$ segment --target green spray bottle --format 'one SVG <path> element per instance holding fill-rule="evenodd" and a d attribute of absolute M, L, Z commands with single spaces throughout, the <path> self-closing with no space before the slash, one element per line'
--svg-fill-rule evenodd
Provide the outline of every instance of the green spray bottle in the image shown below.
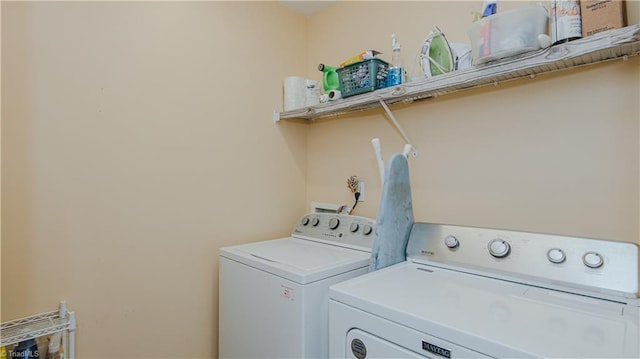
<path fill-rule="evenodd" d="M 323 72 L 323 88 L 325 94 L 332 90 L 340 90 L 339 78 L 336 70 L 339 68 L 321 64 L 319 64 L 318 69 L 319 71 Z"/>

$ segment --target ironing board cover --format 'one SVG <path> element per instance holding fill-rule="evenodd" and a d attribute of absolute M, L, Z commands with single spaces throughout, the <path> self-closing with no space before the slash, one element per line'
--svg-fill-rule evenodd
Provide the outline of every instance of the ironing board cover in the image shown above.
<path fill-rule="evenodd" d="M 409 236 L 414 220 L 407 158 L 401 154 L 395 154 L 390 159 L 387 165 L 378 214 L 369 270 L 374 271 L 406 260 L 406 248 Z"/>

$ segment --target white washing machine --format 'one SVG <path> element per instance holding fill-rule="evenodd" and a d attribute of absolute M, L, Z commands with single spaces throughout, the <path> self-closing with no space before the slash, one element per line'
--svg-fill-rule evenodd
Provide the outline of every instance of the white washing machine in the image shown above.
<path fill-rule="evenodd" d="M 515 358 L 519 357 L 606 358 L 640 358 L 638 280 L 638 246 L 632 243 L 456 226 L 416 223 L 412 229 L 407 249 L 408 261 L 331 286 L 330 292 L 330 358 Z"/>
<path fill-rule="evenodd" d="M 330 285 L 367 273 L 375 228 L 375 221 L 362 217 L 334 214 L 318 213 L 304 216 L 297 222 L 290 237 L 222 248 L 220 249 L 219 280 L 219 342 L 219 358 L 328 358 L 328 289 Z"/>

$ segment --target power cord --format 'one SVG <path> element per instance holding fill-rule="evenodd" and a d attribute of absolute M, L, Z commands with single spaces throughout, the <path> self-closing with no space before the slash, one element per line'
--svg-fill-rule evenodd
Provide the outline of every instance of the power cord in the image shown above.
<path fill-rule="evenodd" d="M 347 185 L 348 187 L 354 195 L 355 202 L 351 209 L 350 209 L 348 214 L 350 215 L 355 209 L 358 203 L 359 197 L 360 197 L 359 186 L 360 181 L 359 180 L 356 176 L 351 176 L 347 181 Z"/>

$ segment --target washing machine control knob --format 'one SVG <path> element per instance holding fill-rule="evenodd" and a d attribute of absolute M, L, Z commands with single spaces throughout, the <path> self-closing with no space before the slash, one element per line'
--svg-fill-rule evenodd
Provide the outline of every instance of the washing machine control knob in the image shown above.
<path fill-rule="evenodd" d="M 371 225 L 367 224 L 365 226 L 364 224 L 363 233 L 365 235 L 370 235 L 373 231 L 373 227 Z"/>
<path fill-rule="evenodd" d="M 448 235 L 448 236 L 444 238 L 444 242 L 447 247 L 451 249 L 454 249 L 458 247 L 459 246 L 459 242 L 457 238 L 456 237 L 452 235 Z"/>
<path fill-rule="evenodd" d="M 588 267 L 593 268 L 597 268 L 601 267 L 604 263 L 603 257 L 598 253 L 594 252 L 588 252 L 584 254 L 583 259 L 583 263 Z"/>
<path fill-rule="evenodd" d="M 509 255 L 510 251 L 510 246 L 508 242 L 504 240 L 497 238 L 492 240 L 489 244 L 489 251 L 492 256 L 498 258 L 503 258 Z"/>
<path fill-rule="evenodd" d="M 357 223 L 352 223 L 350 226 L 350 231 L 355 233 L 356 232 L 357 232 L 359 228 L 359 224 Z"/>
<path fill-rule="evenodd" d="M 339 227 L 340 222 L 338 218 L 331 218 L 329 221 L 329 228 L 333 230 L 334 230 Z"/>
<path fill-rule="evenodd" d="M 317 225 L 318 227 L 319 222 L 319 218 L 315 217 L 317 218 L 313 218 L 313 220 L 311 222 L 312 226 L 316 227 Z"/>
<path fill-rule="evenodd" d="M 558 263 L 558 264 L 563 262 L 566 260 L 566 256 L 563 250 L 559 248 L 553 248 L 549 250 L 548 249 L 547 256 L 548 260 L 553 263 Z"/>
<path fill-rule="evenodd" d="M 310 221 L 308 217 L 304 217 L 301 222 L 303 226 L 307 226 L 308 225 Z"/>

